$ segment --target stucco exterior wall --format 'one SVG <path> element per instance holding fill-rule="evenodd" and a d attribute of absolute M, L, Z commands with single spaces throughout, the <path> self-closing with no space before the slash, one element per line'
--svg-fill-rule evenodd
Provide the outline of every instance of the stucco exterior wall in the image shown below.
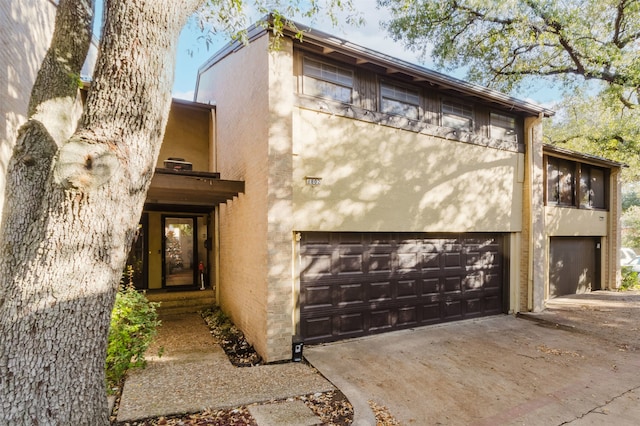
<path fill-rule="evenodd" d="M 523 154 L 454 141 L 304 109 L 298 109 L 294 116 L 294 228 L 301 231 L 481 232 L 520 232 L 522 224 Z M 321 185 L 314 186 L 305 184 L 305 177 L 321 178 Z"/>
<path fill-rule="evenodd" d="M 278 218 L 290 213 L 287 190 L 279 191 L 290 179 L 290 146 L 286 136 L 288 123 L 285 110 L 281 111 L 278 97 L 269 93 L 272 88 L 291 93 L 291 84 L 281 87 L 280 77 L 269 70 L 275 61 L 270 55 L 290 55 L 290 47 L 284 46 L 280 52 L 269 54 L 268 49 L 268 36 L 262 37 L 223 58 L 212 67 L 202 70 L 199 78 L 196 100 L 203 103 L 214 102 L 217 106 L 217 170 L 224 179 L 245 180 L 245 192 L 219 208 L 219 265 L 218 300 L 222 307 L 265 359 L 270 362 L 290 358 L 291 327 L 291 229 L 278 223 Z M 286 256 L 283 250 L 286 245 Z"/>
<path fill-rule="evenodd" d="M 609 222 L 609 212 L 605 211 L 568 208 L 549 206 L 545 206 L 545 232 L 547 236 L 605 236 L 608 234 Z"/>
<path fill-rule="evenodd" d="M 170 157 L 184 158 L 188 162 L 192 162 L 193 170 L 200 171 L 210 171 L 209 158 L 210 138 L 209 134 L 211 113 L 207 111 L 184 107 L 178 104 L 174 103 L 171 109 L 163 141 L 157 163 L 157 167 L 164 167 L 164 161 Z"/>
<path fill-rule="evenodd" d="M 0 1 L 0 72 L 0 194 L 4 194 L 6 169 L 12 152 L 19 127 L 26 121 L 28 104 L 32 87 L 42 60 L 50 43 L 54 25 L 56 8 L 53 2 L 48 0 L 26 0 L 22 1 Z M 1 216 L 4 197 L 0 195 L 0 214 Z"/>

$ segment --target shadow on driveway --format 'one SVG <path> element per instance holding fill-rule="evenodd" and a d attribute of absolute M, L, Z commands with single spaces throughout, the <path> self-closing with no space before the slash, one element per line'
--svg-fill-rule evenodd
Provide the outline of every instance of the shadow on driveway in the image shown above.
<path fill-rule="evenodd" d="M 371 424 L 368 400 L 384 406 L 404 425 L 559 425 L 568 423 L 580 425 L 636 425 L 640 416 L 640 355 L 637 350 L 640 295 L 596 292 L 584 297 L 571 297 L 552 300 L 545 314 L 532 315 L 537 322 L 505 315 L 413 329 L 305 348 L 306 359 L 342 391 L 354 405 L 356 424 Z"/>

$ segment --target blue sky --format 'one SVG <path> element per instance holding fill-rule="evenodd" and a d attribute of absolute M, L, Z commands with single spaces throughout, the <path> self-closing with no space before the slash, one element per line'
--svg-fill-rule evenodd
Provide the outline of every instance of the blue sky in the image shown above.
<path fill-rule="evenodd" d="M 297 22 L 328 33 L 373 50 L 413 63 L 429 68 L 434 68 L 433 63 L 429 61 L 421 61 L 416 54 L 407 50 L 399 43 L 393 41 L 380 26 L 380 21 L 386 17 L 384 13 L 378 10 L 376 6 L 376 0 L 356 0 L 355 5 L 365 18 L 365 25 L 358 27 L 354 27 L 343 24 L 338 27 L 333 27 L 327 17 L 319 16 L 314 23 L 293 17 Z M 203 63 L 228 42 L 228 38 L 218 36 L 213 39 L 214 43 L 207 46 L 203 38 L 204 34 L 199 27 L 197 18 L 193 17 L 185 27 L 182 32 L 179 43 L 176 66 L 176 77 L 173 90 L 173 97 L 192 100 L 198 69 Z M 550 108 L 561 99 L 562 94 L 560 89 L 552 87 L 544 83 L 537 83 L 532 88 L 513 94 L 518 98 L 538 103 Z M 96 16 L 102 16 L 102 1 L 96 1 Z M 458 78 L 464 78 L 464 74 L 461 72 L 450 74 Z M 260 16 L 254 14 L 254 19 Z"/>

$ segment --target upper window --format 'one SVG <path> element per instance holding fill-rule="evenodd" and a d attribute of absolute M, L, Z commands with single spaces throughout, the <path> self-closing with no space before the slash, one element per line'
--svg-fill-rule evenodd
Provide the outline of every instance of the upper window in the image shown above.
<path fill-rule="evenodd" d="M 585 208 L 607 209 L 606 200 L 607 176 L 606 171 L 602 168 L 558 158 L 552 157 L 547 157 L 547 171 L 546 175 L 547 195 L 547 204 Z"/>
<path fill-rule="evenodd" d="M 420 97 L 417 90 L 412 89 L 387 83 L 382 83 L 380 87 L 381 89 L 381 111 L 385 113 L 401 115 L 411 119 L 416 120 L 419 118 L 419 113 Z"/>
<path fill-rule="evenodd" d="M 517 140 L 516 125 L 516 121 L 515 117 L 505 115 L 497 113 L 491 112 L 490 117 L 490 138 L 516 142 Z"/>
<path fill-rule="evenodd" d="M 353 77 L 353 71 L 304 57 L 303 65 L 303 93 L 308 95 L 331 99 L 345 103 L 352 103 Z"/>
<path fill-rule="evenodd" d="M 580 207 L 587 208 L 598 208 L 602 209 L 606 208 L 605 187 L 605 173 L 603 169 L 586 165 L 581 165 L 580 176 Z"/>
<path fill-rule="evenodd" d="M 473 110 L 471 106 L 447 100 L 442 101 L 442 126 L 448 127 L 467 132 L 471 132 L 473 127 Z"/>
<path fill-rule="evenodd" d="M 565 160 L 553 157 L 549 157 L 547 163 L 547 203 L 568 206 L 572 206 L 575 204 L 574 189 L 575 163 Z"/>

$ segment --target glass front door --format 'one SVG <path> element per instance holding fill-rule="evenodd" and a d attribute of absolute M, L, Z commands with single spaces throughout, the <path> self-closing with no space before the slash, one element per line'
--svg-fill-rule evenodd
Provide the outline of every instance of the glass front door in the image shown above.
<path fill-rule="evenodd" d="M 194 217 L 163 217 L 164 231 L 163 266 L 163 283 L 165 287 L 184 287 L 197 285 L 197 281 L 196 274 L 198 269 L 194 259 L 197 259 L 197 246 L 196 242 L 197 234 L 197 223 Z"/>

